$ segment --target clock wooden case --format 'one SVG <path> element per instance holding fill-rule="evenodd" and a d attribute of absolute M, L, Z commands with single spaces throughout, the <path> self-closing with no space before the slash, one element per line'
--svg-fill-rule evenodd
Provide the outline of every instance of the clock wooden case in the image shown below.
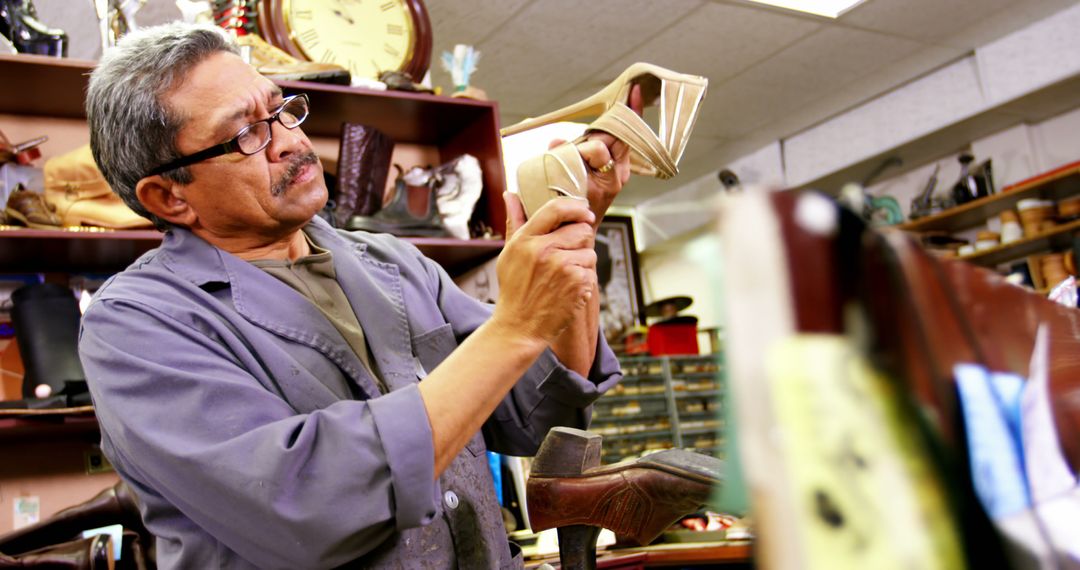
<path fill-rule="evenodd" d="M 432 49 L 432 32 L 429 18 L 422 0 L 383 0 L 362 2 L 354 0 L 262 0 L 258 13 L 259 30 L 266 40 L 297 58 L 337 64 L 348 69 L 353 76 L 377 79 L 381 71 L 405 71 L 417 82 L 421 81 L 429 68 Z"/>

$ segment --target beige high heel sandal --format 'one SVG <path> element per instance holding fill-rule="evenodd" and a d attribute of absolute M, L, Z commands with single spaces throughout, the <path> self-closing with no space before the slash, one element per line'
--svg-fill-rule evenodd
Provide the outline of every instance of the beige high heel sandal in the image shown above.
<path fill-rule="evenodd" d="M 684 151 L 707 88 L 707 78 L 679 73 L 648 63 L 634 63 L 602 90 L 579 102 L 539 117 L 526 120 L 501 130 L 501 135 L 508 136 L 560 121 L 596 117 L 587 130 L 606 132 L 630 146 L 631 171 L 636 174 L 664 179 L 673 178 L 678 172 L 677 165 Z M 585 199 L 589 170 L 574 145 L 583 140 L 584 136 L 523 162 L 518 169 L 518 192 L 528 217 L 554 196 Z M 656 130 L 628 106 L 631 87 L 640 85 L 643 106 L 659 108 Z"/>

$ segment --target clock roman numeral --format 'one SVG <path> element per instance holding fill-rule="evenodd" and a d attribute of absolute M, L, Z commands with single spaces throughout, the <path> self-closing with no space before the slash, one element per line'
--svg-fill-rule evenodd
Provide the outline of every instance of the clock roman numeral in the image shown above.
<path fill-rule="evenodd" d="M 399 36 L 404 34 L 404 26 L 396 24 L 387 24 L 387 33 L 393 35 L 397 35 Z"/>
<path fill-rule="evenodd" d="M 297 10 L 293 12 L 293 16 L 297 18 L 304 19 L 312 19 L 312 10 Z"/>
<path fill-rule="evenodd" d="M 319 60 L 324 63 L 334 63 L 336 56 L 332 50 L 329 49 L 325 50 Z"/>
<path fill-rule="evenodd" d="M 309 29 L 300 33 L 299 37 L 302 42 L 309 48 L 316 46 L 318 43 L 318 37 L 319 35 L 317 29 Z"/>
<path fill-rule="evenodd" d="M 389 44 L 384 44 L 384 51 L 388 54 L 395 57 L 399 56 L 400 54 L 399 50 L 393 46 Z"/>
<path fill-rule="evenodd" d="M 397 2 L 389 1 L 391 2 L 386 2 L 380 5 L 380 9 L 385 12 L 391 10 L 395 7 L 396 3 Z"/>

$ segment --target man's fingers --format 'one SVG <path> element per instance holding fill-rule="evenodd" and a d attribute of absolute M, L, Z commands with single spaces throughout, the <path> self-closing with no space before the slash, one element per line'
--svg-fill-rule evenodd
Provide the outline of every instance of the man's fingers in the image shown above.
<path fill-rule="evenodd" d="M 609 139 L 614 144 L 615 139 L 609 135 L 591 135 L 588 139 L 578 144 L 577 148 L 589 168 L 596 170 L 605 166 L 609 161 L 613 160 L 613 155 L 608 142 Z"/>
<path fill-rule="evenodd" d="M 562 226 L 549 234 L 553 246 L 560 249 L 571 250 L 583 249 L 592 250 L 594 246 L 595 235 L 591 225 L 584 223 L 571 223 Z"/>
<path fill-rule="evenodd" d="M 538 209 L 526 223 L 515 227 L 525 235 L 542 235 L 551 233 L 565 224 L 572 223 L 579 223 L 592 224 L 595 220 L 595 216 L 589 209 L 587 201 L 580 199 L 564 197 L 550 200 Z"/>
<path fill-rule="evenodd" d="M 526 215 L 519 196 L 511 192 L 504 192 L 503 196 L 507 214 L 506 225 L 506 239 L 509 240 L 526 221 Z"/>
<path fill-rule="evenodd" d="M 571 266 L 593 270 L 596 266 L 596 255 L 595 250 L 587 249 L 576 249 L 572 250 L 563 250 L 558 253 L 558 259 L 561 265 L 568 267 Z"/>

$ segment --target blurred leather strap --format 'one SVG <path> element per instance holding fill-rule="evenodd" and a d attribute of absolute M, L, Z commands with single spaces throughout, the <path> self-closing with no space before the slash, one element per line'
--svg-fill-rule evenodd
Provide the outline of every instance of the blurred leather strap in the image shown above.
<path fill-rule="evenodd" d="M 960 261 L 935 258 L 918 247 L 909 235 L 888 231 L 870 243 L 864 253 L 864 262 L 882 268 L 880 272 L 868 266 L 866 274 L 871 283 L 871 298 L 878 297 L 869 304 L 884 345 L 897 345 L 899 362 L 890 363 L 905 370 L 904 376 L 920 402 L 932 404 L 939 416 L 938 424 L 950 445 L 959 446 L 956 394 L 952 387 L 953 367 L 962 362 L 980 363 L 991 370 L 1012 372 L 1027 378 L 1038 326 L 1047 325 L 1049 336 L 1049 380 L 1052 407 L 1060 445 L 1074 472 L 1080 465 L 1080 312 L 1008 283 L 994 272 Z M 891 304 L 885 297 L 891 290 L 894 294 Z"/>

